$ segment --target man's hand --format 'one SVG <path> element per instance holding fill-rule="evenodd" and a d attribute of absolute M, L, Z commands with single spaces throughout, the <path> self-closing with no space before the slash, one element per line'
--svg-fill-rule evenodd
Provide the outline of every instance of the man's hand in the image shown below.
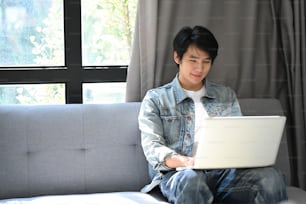
<path fill-rule="evenodd" d="M 192 167 L 194 164 L 194 159 L 193 157 L 189 157 L 180 155 L 173 155 L 166 158 L 165 163 L 169 168 L 187 167 Z"/>

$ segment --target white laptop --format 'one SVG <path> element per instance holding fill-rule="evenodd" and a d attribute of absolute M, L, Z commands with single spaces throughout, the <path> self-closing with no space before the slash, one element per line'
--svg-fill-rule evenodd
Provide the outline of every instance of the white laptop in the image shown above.
<path fill-rule="evenodd" d="M 200 131 L 202 136 L 194 147 L 196 150 L 194 151 L 195 163 L 193 168 L 198 169 L 243 168 L 270 166 L 275 164 L 285 124 L 286 118 L 285 116 L 240 116 L 238 117 L 213 117 L 205 119 L 205 125 Z"/>

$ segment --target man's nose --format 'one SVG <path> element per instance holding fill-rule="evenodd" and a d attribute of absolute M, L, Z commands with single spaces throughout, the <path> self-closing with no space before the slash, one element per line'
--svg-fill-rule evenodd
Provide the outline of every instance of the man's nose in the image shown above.
<path fill-rule="evenodd" d="M 205 65 L 203 64 L 205 63 L 197 63 L 196 68 L 197 70 L 202 71 L 203 70 Z"/>

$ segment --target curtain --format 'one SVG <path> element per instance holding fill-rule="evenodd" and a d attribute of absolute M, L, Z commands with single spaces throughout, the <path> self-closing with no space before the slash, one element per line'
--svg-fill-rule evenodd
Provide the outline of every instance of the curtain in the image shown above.
<path fill-rule="evenodd" d="M 132 52 L 131 60 L 128 71 L 127 80 L 127 88 L 126 101 L 136 101 L 141 99 L 144 95 L 146 91 L 154 86 L 156 61 L 156 41 L 158 10 L 158 4 L 157 0 L 151 0 L 147 1 L 139 0 L 137 11 L 137 16 L 136 21 L 133 47 Z"/>
<path fill-rule="evenodd" d="M 285 67 L 288 93 L 288 103 L 286 109 L 288 110 L 289 118 L 289 125 L 291 133 L 288 139 L 291 156 L 293 171 L 295 172 L 294 183 L 306 190 L 305 166 L 306 164 L 306 153 L 305 149 L 306 145 L 305 139 L 306 127 L 306 51 L 306 23 L 305 19 L 306 17 L 305 13 L 306 7 L 304 0 L 299 0 L 283 1 L 279 2 L 276 0 L 273 2 L 275 14 L 274 17 L 276 20 L 277 30 L 279 34 L 279 47 L 281 52 L 280 57 L 283 61 Z"/>
<path fill-rule="evenodd" d="M 289 133 L 288 138 L 292 169 L 294 177 L 291 179 L 294 185 L 306 188 L 305 145 L 305 84 L 306 77 L 304 69 L 306 48 L 305 39 L 305 5 L 304 0 L 215 0 L 153 0 L 147 1 L 139 0 L 134 43 L 130 65 L 128 71 L 126 101 L 141 101 L 147 90 L 169 82 L 174 77 L 178 70 L 173 60 L 172 40 L 181 27 L 186 26 L 203 25 L 214 33 L 219 43 L 219 53 L 208 76 L 210 80 L 230 86 L 235 90 L 239 98 L 253 97 L 260 98 L 279 98 L 288 118 Z"/>

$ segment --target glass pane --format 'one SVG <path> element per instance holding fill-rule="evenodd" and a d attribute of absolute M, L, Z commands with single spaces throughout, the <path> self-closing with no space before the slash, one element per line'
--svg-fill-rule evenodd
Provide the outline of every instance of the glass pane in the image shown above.
<path fill-rule="evenodd" d="M 0 66 L 8 67 L 15 66 L 64 66 L 64 42 L 63 11 L 63 0 L 0 0 Z"/>
<path fill-rule="evenodd" d="M 122 65 L 127 65 L 129 62 L 136 14 L 137 0 L 81 0 L 82 16 L 82 60 L 84 66 Z"/>
<path fill-rule="evenodd" d="M 29 84 L 25 85 L 19 84 L 17 85 L 0 85 L 0 104 L 65 104 L 65 84 Z"/>
<path fill-rule="evenodd" d="M 118 103 L 123 102 L 125 101 L 126 83 L 124 82 L 116 83 L 84 83 L 83 86 L 83 102 L 84 104 L 101 103 Z"/>

